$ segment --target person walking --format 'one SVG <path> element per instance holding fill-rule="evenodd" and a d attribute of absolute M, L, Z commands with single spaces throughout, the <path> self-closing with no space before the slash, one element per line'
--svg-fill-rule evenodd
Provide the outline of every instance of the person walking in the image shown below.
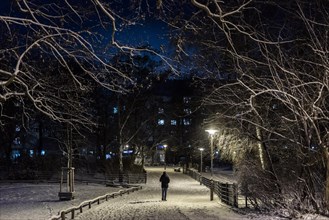
<path fill-rule="evenodd" d="M 170 179 L 166 172 L 164 171 L 160 178 L 161 185 L 162 191 L 162 201 L 166 201 L 167 192 L 170 180 Z"/>

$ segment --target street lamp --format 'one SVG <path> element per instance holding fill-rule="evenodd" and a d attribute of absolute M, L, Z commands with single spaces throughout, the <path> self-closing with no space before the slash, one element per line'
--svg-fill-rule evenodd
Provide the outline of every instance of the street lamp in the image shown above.
<path fill-rule="evenodd" d="M 207 129 L 209 130 L 205 130 L 210 136 L 210 146 L 211 150 L 210 154 L 211 158 L 211 180 L 213 177 L 213 157 L 214 159 L 213 150 L 213 143 L 214 135 L 217 131 L 218 133 L 218 130 L 212 129 Z"/>
<path fill-rule="evenodd" d="M 200 152 L 200 174 L 202 171 L 202 163 L 203 165 L 202 160 L 202 153 L 204 150 L 204 148 L 199 148 Z"/>
<path fill-rule="evenodd" d="M 214 158 L 213 151 L 213 144 L 214 134 L 219 131 L 218 130 L 212 129 L 207 129 L 209 130 L 205 130 L 210 136 L 210 146 L 211 150 L 210 154 L 211 158 L 211 180 L 210 195 L 210 199 L 212 202 L 213 198 L 213 193 L 214 189 L 213 180 L 213 156 Z"/>
<path fill-rule="evenodd" d="M 164 165 L 164 170 L 166 170 L 166 149 L 168 145 L 165 144 L 164 146 L 163 144 L 164 150 L 165 148 L 164 153 L 164 163 L 165 167 Z"/>

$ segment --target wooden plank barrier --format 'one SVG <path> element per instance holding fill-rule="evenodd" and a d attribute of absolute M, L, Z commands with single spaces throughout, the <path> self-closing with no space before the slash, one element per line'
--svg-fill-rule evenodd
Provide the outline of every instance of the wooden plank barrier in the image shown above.
<path fill-rule="evenodd" d="M 71 219 L 74 219 L 76 215 L 76 212 L 74 211 L 79 211 L 81 214 L 83 211 L 83 207 L 89 206 L 88 207 L 90 210 L 92 206 L 92 204 L 96 204 L 98 205 L 100 204 L 102 200 L 108 201 L 108 198 L 114 198 L 120 195 L 121 196 L 125 194 L 129 194 L 129 192 L 133 192 L 142 189 L 142 186 L 136 186 L 134 187 L 129 188 L 122 190 L 121 190 L 118 192 L 108 194 L 95 198 L 95 199 L 82 202 L 80 205 L 63 210 L 59 212 L 59 215 L 51 217 L 49 220 L 65 220 L 67 214 L 71 214 Z"/>
<path fill-rule="evenodd" d="M 239 188 L 237 184 L 235 183 L 230 183 L 212 180 L 208 178 L 203 176 L 198 172 L 194 170 L 188 169 L 190 170 L 187 170 L 186 174 L 203 184 L 218 196 L 218 197 L 221 201 L 222 202 L 230 206 L 238 208 L 247 207 L 248 207 L 248 201 L 247 203 L 248 197 L 244 195 L 239 194 Z"/>

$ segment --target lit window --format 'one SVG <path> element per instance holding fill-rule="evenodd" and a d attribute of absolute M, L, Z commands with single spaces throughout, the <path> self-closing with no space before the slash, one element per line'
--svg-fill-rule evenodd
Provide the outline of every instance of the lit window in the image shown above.
<path fill-rule="evenodd" d="M 192 114 L 191 109 L 187 108 L 183 110 L 185 111 L 184 112 L 187 114 L 191 114 L 191 112 Z"/>
<path fill-rule="evenodd" d="M 171 120 L 171 125 L 172 125 L 176 126 L 177 124 L 177 120 Z"/>
<path fill-rule="evenodd" d="M 163 108 L 159 108 L 158 111 L 159 115 L 160 114 L 164 113 L 164 109 Z"/>
<path fill-rule="evenodd" d="M 132 154 L 133 152 L 133 150 L 124 150 L 123 153 L 126 154 Z"/>
<path fill-rule="evenodd" d="M 20 139 L 20 137 L 16 137 L 13 141 L 14 144 L 16 145 L 20 145 L 21 144 Z"/>
<path fill-rule="evenodd" d="M 185 104 L 190 103 L 191 99 L 191 97 L 183 97 L 183 101 Z"/>
<path fill-rule="evenodd" d="M 164 119 L 158 119 L 158 125 L 164 125 L 165 121 L 164 123 Z"/>
<path fill-rule="evenodd" d="M 12 153 L 12 158 L 15 159 L 19 157 L 20 157 L 20 153 L 19 150 L 13 150 Z"/>
<path fill-rule="evenodd" d="M 183 124 L 186 125 L 184 126 L 191 125 L 191 119 L 188 119 L 184 118 L 183 120 Z"/>
<path fill-rule="evenodd" d="M 113 107 L 113 113 L 116 114 L 118 113 L 118 107 Z"/>

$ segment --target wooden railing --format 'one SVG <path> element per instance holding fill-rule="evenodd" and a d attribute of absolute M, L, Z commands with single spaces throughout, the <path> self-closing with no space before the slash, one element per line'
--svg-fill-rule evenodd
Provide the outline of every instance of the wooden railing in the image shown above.
<path fill-rule="evenodd" d="M 111 198 L 115 198 L 116 197 L 121 196 L 124 194 L 128 194 L 135 191 L 142 189 L 142 187 L 140 186 L 135 186 L 137 187 L 133 187 L 118 191 L 118 192 L 108 194 L 98 197 L 94 199 L 82 202 L 80 205 L 63 210 L 59 212 L 59 215 L 51 217 L 49 220 L 63 220 L 67 219 L 66 216 L 69 215 L 70 217 L 70 219 L 74 219 L 77 214 L 82 213 L 83 213 L 83 210 L 87 208 L 90 209 L 95 205 L 99 205 L 102 201 L 107 201 Z"/>
<path fill-rule="evenodd" d="M 238 184 L 234 183 L 227 183 L 210 179 L 201 175 L 200 173 L 193 170 L 188 169 L 186 173 L 193 178 L 210 189 L 211 193 L 214 192 L 222 202 L 233 207 L 241 208 L 244 207 L 248 207 L 248 200 L 247 196 L 241 194 L 240 190 L 239 192 Z"/>

